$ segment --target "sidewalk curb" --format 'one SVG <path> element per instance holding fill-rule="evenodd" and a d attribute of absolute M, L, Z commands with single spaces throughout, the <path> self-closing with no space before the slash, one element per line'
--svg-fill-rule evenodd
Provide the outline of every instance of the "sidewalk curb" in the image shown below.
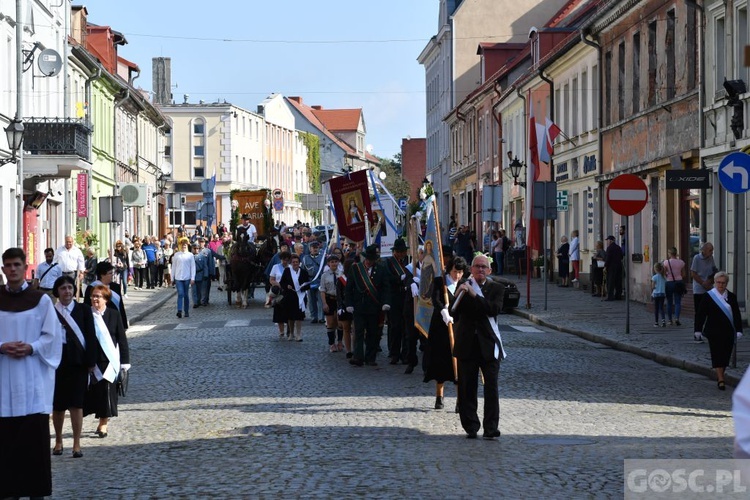
<path fill-rule="evenodd" d="M 130 325 L 140 322 L 145 316 L 149 315 L 158 309 L 167 302 L 171 299 L 177 294 L 176 290 L 172 289 L 167 293 L 163 295 L 163 296 L 151 303 L 151 305 L 147 307 L 143 310 L 133 315 L 128 321 Z"/>
<path fill-rule="evenodd" d="M 589 332 L 559 326 L 551 323 L 532 313 L 515 308 L 512 313 L 539 325 L 565 333 L 575 335 L 588 341 L 605 345 L 617 350 L 637 355 L 663 365 L 677 368 L 704 376 L 714 381 L 715 376 L 712 368 L 672 356 L 654 352 L 621 341 L 615 340 Z M 734 387 L 739 384 L 741 377 L 725 374 L 725 384 Z"/>

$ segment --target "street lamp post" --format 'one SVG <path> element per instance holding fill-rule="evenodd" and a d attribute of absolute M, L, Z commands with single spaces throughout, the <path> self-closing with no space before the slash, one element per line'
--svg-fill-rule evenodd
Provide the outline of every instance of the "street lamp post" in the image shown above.
<path fill-rule="evenodd" d="M 526 182 L 524 181 L 519 182 L 518 179 L 521 172 L 521 168 L 527 166 L 520 161 L 517 156 L 511 160 L 509 165 L 510 171 L 511 169 L 511 174 L 514 180 L 514 184 L 522 187 L 526 187 Z"/>
<path fill-rule="evenodd" d="M 0 166 L 10 163 L 17 163 L 21 146 L 23 141 L 24 127 L 22 121 L 16 118 L 9 123 L 8 127 L 4 129 L 11 154 L 9 158 L 0 159 Z"/>
<path fill-rule="evenodd" d="M 23 65 L 24 61 L 23 52 L 23 28 L 25 25 L 22 16 L 24 5 L 23 0 L 16 0 L 15 5 L 16 24 L 15 29 L 16 41 L 16 113 L 13 122 L 20 126 L 21 133 L 19 138 L 16 163 L 17 167 L 17 195 L 18 199 L 17 206 L 17 244 L 18 248 L 23 248 L 24 244 L 24 236 L 25 232 L 23 226 L 24 219 L 23 212 L 24 207 L 23 188 L 24 173 L 23 164 L 23 155 L 21 150 L 23 129 L 22 121 L 23 111 Z"/>

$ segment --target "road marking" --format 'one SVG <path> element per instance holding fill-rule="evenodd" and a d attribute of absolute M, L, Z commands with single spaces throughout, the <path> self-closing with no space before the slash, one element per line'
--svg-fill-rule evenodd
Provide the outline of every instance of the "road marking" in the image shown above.
<path fill-rule="evenodd" d="M 187 323 L 180 323 L 174 328 L 175 330 L 192 329 L 196 329 L 199 327 L 198 326 L 193 324 Z"/>
<path fill-rule="evenodd" d="M 141 324 L 129 327 L 128 333 L 132 333 L 145 332 L 150 331 L 156 328 L 159 325 L 139 325 Z"/>
<path fill-rule="evenodd" d="M 542 333 L 543 331 L 534 327 L 530 326 L 513 326 L 513 328 L 521 332 L 528 333 Z"/>
<path fill-rule="evenodd" d="M 225 328 L 238 327 L 246 327 L 250 325 L 250 321 L 248 320 L 230 320 L 225 323 Z"/>

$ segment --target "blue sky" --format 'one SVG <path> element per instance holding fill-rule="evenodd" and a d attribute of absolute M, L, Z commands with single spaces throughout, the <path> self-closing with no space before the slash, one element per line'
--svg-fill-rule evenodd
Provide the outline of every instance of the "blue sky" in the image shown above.
<path fill-rule="evenodd" d="M 88 0 L 81 3 L 87 7 L 89 23 L 109 26 L 125 35 L 129 43 L 119 48 L 119 55 L 139 65 L 142 73 L 135 85 L 151 91 L 151 58 L 162 56 L 171 58 L 174 101 L 182 102 L 183 94 L 189 94 L 191 102 L 225 100 L 252 111 L 260 101 L 272 92 L 302 96 L 307 105 L 321 105 L 325 108 L 363 108 L 367 129 L 367 143 L 372 145 L 374 154 L 388 158 L 399 152 L 402 137 L 425 137 L 424 69 L 416 60 L 429 39 L 437 32 L 438 0 L 328 0 L 322 1 L 280 0 L 262 3 L 255 0 L 217 0 L 213 2 L 178 0 Z"/>

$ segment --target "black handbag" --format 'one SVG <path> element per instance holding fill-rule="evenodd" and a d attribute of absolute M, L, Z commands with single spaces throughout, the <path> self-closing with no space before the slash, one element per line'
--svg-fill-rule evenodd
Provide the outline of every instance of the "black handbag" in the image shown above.
<path fill-rule="evenodd" d="M 674 284 L 674 289 L 675 293 L 681 295 L 685 295 L 687 292 L 686 286 L 683 280 L 674 280 L 675 285 Z M 671 267 L 671 263 L 669 259 L 666 260 L 670 269 L 670 273 L 674 279 L 674 274 Z"/>
<path fill-rule="evenodd" d="M 116 387 L 118 395 L 122 397 L 125 397 L 127 393 L 128 387 L 129 376 L 127 371 L 121 368 L 118 377 L 116 381 Z"/>

